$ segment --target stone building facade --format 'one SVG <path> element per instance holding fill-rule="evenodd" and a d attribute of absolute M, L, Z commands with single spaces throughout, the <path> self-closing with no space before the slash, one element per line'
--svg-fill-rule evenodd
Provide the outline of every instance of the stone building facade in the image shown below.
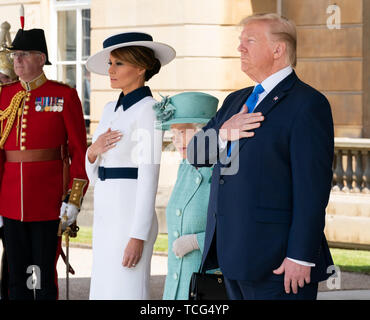
<path fill-rule="evenodd" d="M 171 95 L 185 91 L 203 91 L 219 97 L 220 104 L 231 91 L 254 84 L 240 69 L 238 46 L 241 29 L 239 22 L 247 15 L 259 12 L 278 12 L 296 22 L 298 33 L 298 60 L 296 71 L 299 77 L 326 95 L 332 106 L 336 137 L 370 138 L 370 1 L 364 0 L 135 0 L 0 0 L 0 22 L 7 21 L 12 25 L 12 37 L 19 27 L 19 7 L 22 2 L 25 6 L 26 28 L 44 28 L 48 42 L 50 59 L 53 65 L 45 69 L 48 77 L 69 83 L 76 87 L 83 102 L 87 125 L 91 134 L 95 130 L 105 103 L 118 97 L 119 92 L 111 89 L 108 78 L 90 73 L 83 67 L 87 57 L 101 49 L 104 38 L 113 34 L 126 31 L 141 31 L 151 33 L 155 41 L 167 43 L 176 49 L 178 56 L 148 83 L 157 99 L 162 95 Z M 161 170 L 157 207 L 163 231 L 165 230 L 164 211 L 170 192 L 176 178 L 177 163 L 175 152 L 163 151 L 163 159 L 167 170 Z M 329 229 L 333 242 L 340 238 L 340 234 L 335 231 L 348 225 L 348 221 L 336 222 L 336 227 Z M 339 206 L 333 200 L 327 210 L 337 213 L 343 209 L 343 200 Z M 349 236 L 344 241 L 353 242 L 370 242 L 367 236 L 362 240 Z M 361 199 L 362 207 L 366 215 L 367 200 Z M 353 227 L 357 234 L 360 227 Z M 366 221 L 369 226 L 370 215 Z M 356 225 L 363 225 L 364 220 Z"/>

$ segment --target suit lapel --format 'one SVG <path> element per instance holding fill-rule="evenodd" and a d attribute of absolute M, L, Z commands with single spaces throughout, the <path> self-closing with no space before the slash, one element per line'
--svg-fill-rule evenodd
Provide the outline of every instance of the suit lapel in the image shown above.
<path fill-rule="evenodd" d="M 239 95 L 229 107 L 223 118 L 224 120 L 221 122 L 222 124 L 236 114 L 239 113 L 243 105 L 246 101 L 248 97 L 252 92 L 254 87 L 248 87 L 240 91 Z M 224 152 L 219 156 L 223 158 L 222 159 L 221 163 L 225 164 L 228 163 L 227 158 L 227 152 Z M 226 150 L 228 150 L 230 146 L 230 141 L 228 141 L 227 145 Z"/>
<path fill-rule="evenodd" d="M 266 118 L 267 114 L 276 106 L 278 105 L 289 92 L 289 91 L 293 86 L 298 79 L 294 70 L 293 72 L 283 80 L 261 101 L 259 105 L 255 108 L 254 113 L 259 112 Z M 239 152 L 244 145 L 250 138 L 244 138 L 239 141 Z M 238 153 L 237 152 L 231 155 L 231 160 L 232 162 Z"/>
<path fill-rule="evenodd" d="M 287 77 L 279 83 L 275 87 L 261 102 L 255 109 L 254 112 L 260 112 L 265 116 L 277 105 L 288 92 L 292 87 L 298 78 L 293 69 L 293 72 Z"/>
<path fill-rule="evenodd" d="M 248 87 L 241 91 L 239 95 L 235 100 L 232 105 L 228 108 L 228 112 L 226 112 L 224 117 L 225 121 L 229 119 L 234 115 L 240 112 L 241 109 L 243 105 L 246 101 L 248 97 L 251 93 L 252 92 L 254 87 Z"/>

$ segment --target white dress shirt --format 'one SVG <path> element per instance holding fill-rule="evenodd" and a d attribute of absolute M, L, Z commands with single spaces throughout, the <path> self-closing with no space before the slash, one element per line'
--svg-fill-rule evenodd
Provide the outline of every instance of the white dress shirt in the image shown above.
<path fill-rule="evenodd" d="M 261 82 L 262 87 L 263 87 L 265 91 L 260 94 L 259 94 L 258 100 L 254 109 L 253 112 L 259 112 L 256 109 L 262 100 L 284 79 L 294 71 L 290 65 L 286 67 L 273 74 Z M 316 265 L 313 263 L 307 262 L 294 259 L 287 257 L 290 260 L 301 265 L 314 267 Z M 227 141 L 222 140 L 220 136 L 219 137 L 219 148 L 221 151 L 225 149 L 227 145 Z M 240 111 L 242 111 L 244 105 L 243 105 Z"/>

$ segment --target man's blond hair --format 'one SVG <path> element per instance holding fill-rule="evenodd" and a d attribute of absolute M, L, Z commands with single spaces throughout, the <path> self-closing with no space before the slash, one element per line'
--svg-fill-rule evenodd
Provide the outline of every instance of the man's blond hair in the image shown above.
<path fill-rule="evenodd" d="M 240 24 L 244 26 L 245 25 L 253 21 L 260 21 L 268 23 L 270 29 L 270 33 L 276 40 L 285 42 L 287 50 L 287 58 L 289 59 L 289 63 L 295 68 L 297 60 L 296 54 L 297 38 L 296 27 L 294 22 L 290 20 L 275 13 L 265 13 L 263 14 L 257 14 L 251 15 L 243 19 Z"/>

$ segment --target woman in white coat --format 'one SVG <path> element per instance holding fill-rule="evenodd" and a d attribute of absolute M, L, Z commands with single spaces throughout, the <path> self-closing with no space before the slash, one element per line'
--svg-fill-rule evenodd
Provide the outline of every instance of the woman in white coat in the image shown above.
<path fill-rule="evenodd" d="M 111 36 L 103 42 L 104 49 L 88 59 L 87 68 L 92 72 L 109 75 L 112 88 L 123 90 L 117 101 L 107 103 L 86 155 L 86 169 L 90 182 L 94 187 L 93 263 L 90 290 L 90 299 L 149 299 L 149 283 L 152 252 L 158 229 L 155 211 L 155 200 L 157 189 L 162 142 L 162 133 L 155 129 L 156 116 L 152 107 L 157 102 L 153 98 L 149 87 L 144 86 L 145 82 L 158 72 L 162 66 L 170 62 L 175 56 L 175 50 L 169 46 L 154 42 L 150 35 L 138 32 L 130 32 Z"/>

